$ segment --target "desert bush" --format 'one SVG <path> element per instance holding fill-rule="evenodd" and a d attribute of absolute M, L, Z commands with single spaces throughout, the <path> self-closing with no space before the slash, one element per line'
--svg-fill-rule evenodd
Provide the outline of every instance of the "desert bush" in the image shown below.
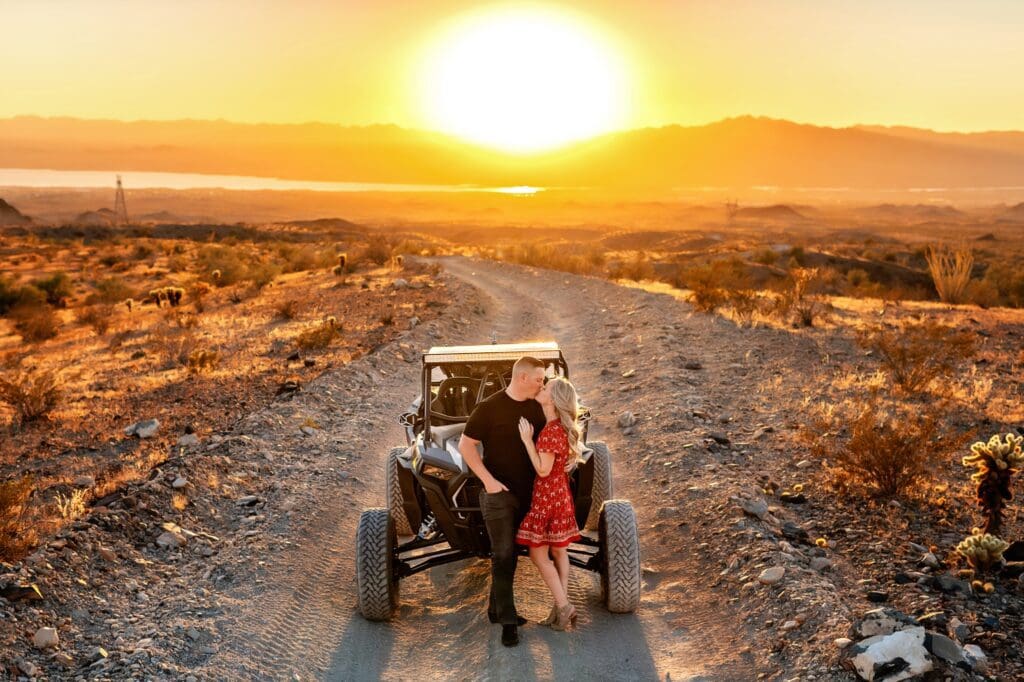
<path fill-rule="evenodd" d="M 301 306 L 298 299 L 285 299 L 278 302 L 274 307 L 275 313 L 277 318 L 285 320 L 293 320 L 298 316 Z"/>
<path fill-rule="evenodd" d="M 197 263 L 200 269 L 208 277 L 208 281 L 215 286 L 223 287 L 232 285 L 245 279 L 247 274 L 247 265 L 234 249 L 221 245 L 204 245 L 197 255 Z"/>
<path fill-rule="evenodd" d="M 72 283 L 70 278 L 64 271 L 59 271 L 46 278 L 38 279 L 32 282 L 33 286 L 44 293 L 46 302 L 51 305 L 56 306 L 63 305 L 64 301 L 73 293 Z"/>
<path fill-rule="evenodd" d="M 312 270 L 326 267 L 334 262 L 333 254 L 326 250 L 312 245 L 300 245 L 284 243 L 278 245 L 275 249 L 279 260 L 282 264 L 282 270 L 286 273 Z"/>
<path fill-rule="evenodd" d="M 100 303 L 89 306 L 83 308 L 77 312 L 77 318 L 80 323 L 90 326 L 98 336 L 102 336 L 106 334 L 110 327 L 113 321 L 114 305 L 109 303 Z"/>
<path fill-rule="evenodd" d="M 998 294 L 998 303 L 1015 307 L 1024 307 L 1024 269 L 1014 263 L 999 262 L 990 264 L 985 273 L 982 283 L 994 287 Z M 976 292 L 972 293 L 969 287 L 968 296 L 972 302 L 979 302 L 974 298 Z M 0 310 L 2 310 L 2 300 L 0 300 Z"/>
<path fill-rule="evenodd" d="M 955 247 L 944 245 L 942 246 L 929 246 L 926 253 L 926 257 L 930 273 L 937 292 L 941 300 L 948 303 L 958 303 L 963 302 L 966 289 L 971 276 L 971 272 L 974 260 L 971 248 L 963 245 Z"/>
<path fill-rule="evenodd" d="M 19 302 L 21 294 L 22 287 L 18 286 L 14 279 L 10 277 L 0 275 L 0 315 L 4 315 Z"/>
<path fill-rule="evenodd" d="M 204 313 L 206 305 L 205 298 L 211 290 L 210 285 L 205 282 L 197 281 L 188 288 L 187 295 L 189 299 L 192 303 L 193 307 L 197 314 Z"/>
<path fill-rule="evenodd" d="M 731 310 L 736 321 L 742 326 L 750 326 L 753 322 L 755 314 L 761 310 L 761 300 L 756 292 L 751 288 L 735 288 L 725 290 L 725 302 Z"/>
<path fill-rule="evenodd" d="M 30 499 L 35 489 L 34 479 L 29 475 L 19 478 L 0 482 L 0 560 L 13 561 L 35 544 L 36 532 L 29 522 L 29 513 Z"/>
<path fill-rule="evenodd" d="M 122 257 L 118 254 L 107 254 L 99 259 L 99 263 L 107 267 L 111 267 L 122 262 Z"/>
<path fill-rule="evenodd" d="M 124 281 L 121 277 L 111 276 L 95 282 L 94 285 L 95 291 L 90 293 L 86 298 L 86 304 L 103 303 L 117 303 L 126 299 L 132 296 L 132 290 Z"/>
<path fill-rule="evenodd" d="M 610 267 L 608 277 L 613 280 L 624 279 L 635 281 L 649 280 L 654 279 L 655 275 L 654 269 L 649 259 L 643 252 L 636 251 L 631 258 L 621 260 Z"/>
<path fill-rule="evenodd" d="M 74 489 L 67 495 L 58 492 L 54 500 L 54 505 L 61 518 L 65 520 L 74 520 L 81 516 L 85 513 L 85 504 L 87 491 L 83 489 Z"/>
<path fill-rule="evenodd" d="M 787 264 L 790 269 L 803 268 L 806 264 L 806 254 L 804 248 L 801 246 L 793 246 L 787 253 Z"/>
<path fill-rule="evenodd" d="M 9 316 L 14 322 L 15 327 L 25 342 L 34 343 L 41 342 L 55 337 L 59 330 L 59 320 L 53 309 L 46 305 L 41 306 L 31 303 L 24 302 L 18 304 L 10 311 Z"/>
<path fill-rule="evenodd" d="M 394 245 L 386 237 L 380 236 L 376 236 L 371 238 L 362 251 L 360 260 L 365 261 L 381 266 L 389 262 L 394 254 Z"/>
<path fill-rule="evenodd" d="M 328 317 L 319 324 L 300 333 L 296 338 L 296 344 L 300 349 L 307 350 L 321 350 L 328 347 L 332 341 L 340 335 L 342 331 L 341 327 L 334 317 Z"/>
<path fill-rule="evenodd" d="M 825 313 L 828 307 L 820 298 L 817 293 L 820 283 L 818 270 L 814 268 L 793 267 L 790 271 L 786 281 L 786 285 L 777 295 L 773 303 L 767 309 L 784 322 L 810 327 Z"/>
<path fill-rule="evenodd" d="M 949 443 L 943 444 L 936 415 L 927 412 L 915 413 L 905 410 L 897 413 L 883 405 L 877 393 L 873 393 L 861 406 L 852 405 L 825 415 L 812 425 L 809 437 L 813 454 L 828 461 L 828 469 L 837 488 L 866 493 L 875 497 L 892 497 L 903 496 L 929 476 L 936 463 L 941 460 L 943 447 L 951 447 Z"/>
<path fill-rule="evenodd" d="M 765 247 L 758 250 L 753 256 L 753 261 L 764 265 L 774 265 L 778 259 L 778 253 L 769 247 Z"/>
<path fill-rule="evenodd" d="M 147 244 L 141 243 L 137 243 L 133 249 L 131 257 L 135 260 L 144 260 L 150 257 L 154 254 L 154 249 Z"/>
<path fill-rule="evenodd" d="M 972 358 L 976 350 L 975 343 L 970 334 L 954 330 L 934 320 L 929 319 L 918 323 L 905 323 L 894 329 L 875 327 L 859 332 L 857 336 L 857 344 L 872 352 L 896 386 L 906 393 L 914 393 L 925 389 L 933 380 L 949 377 L 964 362 Z"/>
<path fill-rule="evenodd" d="M 187 365 L 190 356 L 197 348 L 200 341 L 192 329 L 174 328 L 165 321 L 156 327 L 151 336 L 151 340 L 159 356 L 164 359 L 163 368 L 168 369 L 172 367 Z"/>
<path fill-rule="evenodd" d="M 390 326 L 394 324 L 394 314 L 389 311 L 381 315 L 380 320 L 381 325 L 386 326 Z"/>
<path fill-rule="evenodd" d="M 730 302 L 730 295 L 735 293 L 732 299 L 740 308 L 744 308 L 752 302 L 744 292 L 749 292 L 749 296 L 753 297 L 752 287 L 743 262 L 736 259 L 718 260 L 705 264 L 681 267 L 671 280 L 673 286 L 689 290 L 691 302 L 697 310 L 710 313 Z"/>
<path fill-rule="evenodd" d="M 503 248 L 495 255 L 498 259 L 519 264 L 576 274 L 598 274 L 603 271 L 606 261 L 605 253 L 598 249 L 579 250 L 567 248 L 563 245 L 528 243 Z"/>
<path fill-rule="evenodd" d="M 0 376 L 0 401 L 9 405 L 14 410 L 17 423 L 22 424 L 42 419 L 55 409 L 62 397 L 59 379 L 52 371 L 25 371 L 13 369 Z"/>
<path fill-rule="evenodd" d="M 211 371 L 219 365 L 221 357 L 219 351 L 202 349 L 198 349 L 191 352 L 188 357 L 187 365 L 191 373 L 200 373 L 204 371 Z"/>
<path fill-rule="evenodd" d="M 255 263 L 249 266 L 246 278 L 252 282 L 256 289 L 260 290 L 274 281 L 281 273 L 280 267 L 269 263 Z"/>
<path fill-rule="evenodd" d="M 1024 464 L 1024 455 L 1021 444 L 1024 438 L 1008 432 L 1003 440 L 999 435 L 992 436 L 987 443 L 982 441 L 974 443 L 971 447 L 971 454 L 962 459 L 963 466 L 977 469 L 971 478 L 976 484 L 976 502 L 985 517 L 985 522 L 981 529 L 985 533 L 1000 534 L 1002 527 L 1003 512 L 1007 502 L 1013 499 L 1012 490 L 1012 478 Z"/>

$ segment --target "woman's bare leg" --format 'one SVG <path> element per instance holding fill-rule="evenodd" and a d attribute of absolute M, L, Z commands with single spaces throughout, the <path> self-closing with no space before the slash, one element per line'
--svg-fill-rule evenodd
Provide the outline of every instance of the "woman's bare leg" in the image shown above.
<path fill-rule="evenodd" d="M 551 547 L 551 553 L 553 557 L 556 570 L 559 576 L 564 593 L 568 600 L 568 588 L 570 568 L 569 558 L 567 548 L 561 547 Z"/>
<path fill-rule="evenodd" d="M 566 593 L 562 586 L 561 580 L 554 564 L 548 556 L 548 547 L 545 546 L 541 547 L 531 547 L 529 553 L 531 559 L 538 569 L 542 578 L 553 595 L 556 606 L 562 607 L 568 604 Z"/>

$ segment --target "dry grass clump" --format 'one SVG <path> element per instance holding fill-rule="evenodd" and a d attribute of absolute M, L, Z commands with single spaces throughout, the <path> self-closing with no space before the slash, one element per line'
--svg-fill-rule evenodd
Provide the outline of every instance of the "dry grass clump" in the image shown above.
<path fill-rule="evenodd" d="M 60 325 L 59 319 L 53 310 L 48 305 L 38 306 L 27 304 L 19 304 L 12 309 L 9 316 L 13 321 L 15 328 L 26 342 L 37 343 L 56 337 L 59 331 Z"/>
<path fill-rule="evenodd" d="M 673 286 L 690 290 L 690 300 L 694 308 L 702 312 L 711 313 L 727 305 L 732 308 L 738 320 L 743 324 L 748 324 L 760 307 L 760 302 L 742 262 L 734 259 L 713 261 L 708 263 L 680 268 L 672 280 Z"/>
<path fill-rule="evenodd" d="M 948 245 L 932 246 L 926 250 L 926 258 L 931 276 L 937 292 L 941 300 L 948 303 L 960 303 L 964 301 L 964 297 L 971 275 L 974 259 L 972 250 L 969 246 L 961 245 L 954 247 Z"/>
<path fill-rule="evenodd" d="M 332 341 L 342 333 L 342 328 L 333 316 L 327 318 L 317 325 L 300 333 L 296 338 L 296 344 L 300 349 L 307 350 L 321 350 L 328 347 Z"/>
<path fill-rule="evenodd" d="M 163 368 L 167 369 L 177 366 L 184 366 L 188 364 L 189 358 L 199 345 L 199 339 L 191 328 L 174 328 L 165 321 L 155 328 L 151 335 L 151 341 L 158 355 L 164 360 Z"/>
<path fill-rule="evenodd" d="M 197 266 L 202 271 L 210 284 L 219 287 L 224 287 L 250 280 L 259 290 L 270 283 L 282 272 L 278 265 L 260 260 L 256 255 L 244 253 L 240 248 L 220 245 L 204 245 L 197 254 Z"/>
<path fill-rule="evenodd" d="M 0 402 L 7 404 L 14 410 L 17 422 L 23 424 L 43 419 L 56 408 L 62 398 L 62 391 L 59 379 L 52 371 L 23 371 L 14 369 L 0 377 Z"/>
<path fill-rule="evenodd" d="M 38 536 L 37 532 L 30 523 L 29 502 L 35 488 L 34 480 L 30 474 L 21 478 L 0 482 L 0 559 L 7 561 L 14 561 L 35 544 Z"/>
<path fill-rule="evenodd" d="M 651 280 L 655 278 L 655 271 L 648 257 L 642 251 L 636 251 L 631 258 L 619 261 L 611 265 L 609 269 L 608 276 L 611 280 L 625 279 L 636 281 Z"/>
<path fill-rule="evenodd" d="M 59 271 L 48 277 L 36 280 L 32 282 L 32 286 L 44 293 L 46 302 L 53 306 L 64 307 L 66 299 L 73 293 L 72 283 L 70 278 L 64 271 Z"/>
<path fill-rule="evenodd" d="M 390 262 L 394 254 L 395 246 L 389 239 L 383 236 L 376 236 L 371 238 L 361 252 L 360 259 L 374 264 L 378 266 L 382 266 Z"/>
<path fill-rule="evenodd" d="M 77 320 L 82 324 L 89 325 L 98 336 L 104 336 L 109 330 L 113 321 L 114 305 L 109 303 L 100 303 L 88 306 L 77 311 Z"/>
<path fill-rule="evenodd" d="M 307 244 L 303 245 L 288 243 L 281 243 L 275 246 L 276 255 L 275 262 L 282 263 L 282 271 L 286 273 L 313 270 L 327 267 L 335 260 L 332 251 L 316 246 Z"/>
<path fill-rule="evenodd" d="M 94 291 L 89 294 L 84 301 L 88 304 L 103 303 L 113 304 L 122 301 L 131 297 L 133 293 L 131 288 L 125 283 L 123 279 L 117 276 L 112 276 L 100 280 L 94 283 Z"/>
<path fill-rule="evenodd" d="M 826 460 L 833 484 L 838 491 L 864 494 L 884 498 L 905 496 L 930 476 L 937 463 L 943 459 L 945 452 L 956 447 L 956 439 L 943 436 L 936 414 L 912 411 L 884 405 L 876 392 L 872 393 L 862 405 L 848 403 L 836 409 L 825 411 L 804 434 L 816 456 Z"/>
<path fill-rule="evenodd" d="M 598 249 L 586 250 L 582 252 L 577 248 L 570 249 L 560 245 L 525 243 L 502 248 L 495 254 L 498 259 L 524 265 L 577 274 L 602 274 L 606 263 L 605 253 Z"/>
<path fill-rule="evenodd" d="M 778 293 L 769 311 L 784 322 L 800 326 L 810 327 L 826 313 L 828 306 L 817 293 L 820 285 L 820 271 L 815 268 L 794 267 L 790 270 L 787 280 L 787 286 Z"/>
<path fill-rule="evenodd" d="M 54 501 L 54 505 L 61 518 L 65 520 L 72 520 L 76 519 L 84 514 L 86 509 L 85 504 L 87 495 L 87 491 L 83 489 L 74 489 L 68 494 L 57 493 Z"/>
<path fill-rule="evenodd" d="M 204 349 L 196 349 L 189 354 L 187 361 L 187 365 L 190 372 L 195 373 L 200 373 L 214 370 L 219 365 L 221 358 L 220 351 Z"/>
<path fill-rule="evenodd" d="M 969 334 L 956 331 L 932 319 L 917 323 L 906 323 L 895 329 L 876 327 L 860 332 L 857 338 L 857 343 L 878 358 L 883 368 L 896 386 L 906 393 L 916 393 L 926 388 L 933 380 L 949 378 L 962 363 L 973 357 L 976 350 L 975 342 Z"/>
<path fill-rule="evenodd" d="M 297 318 L 300 312 L 301 304 L 298 299 L 288 298 L 280 301 L 275 304 L 274 309 L 277 318 L 285 320 L 292 320 Z"/>

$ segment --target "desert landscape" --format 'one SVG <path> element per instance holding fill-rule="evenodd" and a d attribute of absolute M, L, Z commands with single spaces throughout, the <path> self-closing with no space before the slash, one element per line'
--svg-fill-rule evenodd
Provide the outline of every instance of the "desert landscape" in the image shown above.
<path fill-rule="evenodd" d="M 553 680 L 974 682 L 1024 680 L 1024 521 L 1021 517 L 1024 417 L 1024 99 L 1005 77 L 1024 68 L 1017 33 L 1024 10 L 1009 3 L 717 3 L 509 2 L 241 3 L 45 3 L 5 2 L 0 97 L 0 680 Z M 570 539 L 571 577 L 520 549 L 513 609 L 488 596 L 504 561 L 499 532 L 535 500 L 490 497 L 509 484 L 478 468 L 461 425 L 491 388 L 517 401 L 566 387 L 513 375 L 512 357 L 545 342 L 547 380 L 567 365 L 579 404 L 539 408 L 586 421 L 586 444 L 554 494 L 583 531 Z M 519 465 L 542 469 L 526 443 Z"/>

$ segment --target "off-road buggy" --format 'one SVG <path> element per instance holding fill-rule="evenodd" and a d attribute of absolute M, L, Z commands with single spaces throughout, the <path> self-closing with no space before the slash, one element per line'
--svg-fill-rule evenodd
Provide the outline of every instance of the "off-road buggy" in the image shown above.
<path fill-rule="evenodd" d="M 489 539 L 478 502 L 482 485 L 462 459 L 457 446 L 473 406 L 510 384 L 513 362 L 527 354 L 544 362 L 547 377 L 570 375 L 565 359 L 556 342 L 450 347 L 436 347 L 423 354 L 420 394 L 398 421 L 405 429 L 407 446 L 392 448 L 386 459 L 386 508 L 366 509 L 360 517 L 356 540 L 356 573 L 360 612 L 369 620 L 388 620 L 397 606 L 400 579 L 460 559 L 490 556 Z M 605 443 L 586 441 L 590 411 L 584 408 L 581 419 L 585 446 L 581 462 L 569 477 L 582 539 L 568 547 L 573 566 L 600 574 L 603 600 L 609 611 L 622 613 L 635 611 L 639 602 L 641 580 L 638 530 L 631 502 L 611 499 L 613 490 L 610 454 Z"/>

